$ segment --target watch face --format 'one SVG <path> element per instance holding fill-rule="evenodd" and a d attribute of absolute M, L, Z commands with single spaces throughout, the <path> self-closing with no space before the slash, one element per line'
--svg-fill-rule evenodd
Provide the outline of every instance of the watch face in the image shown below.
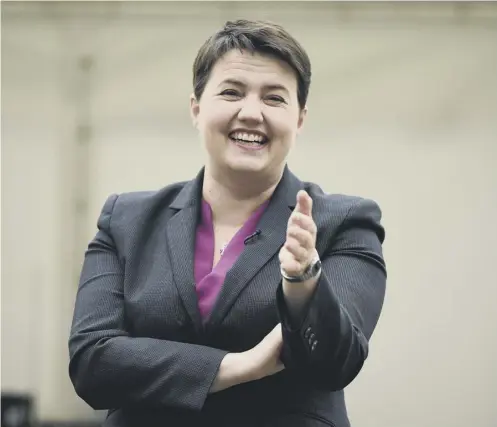
<path fill-rule="evenodd" d="M 320 271 L 321 267 L 321 261 L 319 260 L 317 260 L 312 267 L 311 271 L 310 272 L 310 277 L 313 277 Z"/>

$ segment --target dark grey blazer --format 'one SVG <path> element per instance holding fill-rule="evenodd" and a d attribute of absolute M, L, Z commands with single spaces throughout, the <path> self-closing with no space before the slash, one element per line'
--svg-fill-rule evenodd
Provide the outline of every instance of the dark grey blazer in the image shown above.
<path fill-rule="evenodd" d="M 349 426 L 343 390 L 358 374 L 368 354 L 368 343 L 379 317 L 385 295 L 386 273 L 381 244 L 384 238 L 380 208 L 370 200 L 340 195 L 326 195 L 316 184 L 302 182 L 287 169 L 258 225 L 262 233 L 248 245 L 228 274 L 211 316 L 203 323 L 198 311 L 195 289 L 193 259 L 196 225 L 199 218 L 203 169 L 193 181 L 173 184 L 159 191 L 111 195 L 105 203 L 98 221 L 98 232 L 89 245 L 83 265 L 69 342 L 70 359 L 69 372 L 77 394 L 93 408 L 110 410 L 104 426 L 126 427 L 181 426 L 329 426 L 342 427 Z M 286 228 L 299 189 L 305 189 L 313 199 L 313 217 L 318 227 L 317 248 L 323 263 L 323 273 L 302 324 L 291 325 L 282 296 L 278 253 L 285 240 Z M 209 395 L 208 391 L 225 354 L 250 349 L 262 340 L 278 322 L 282 322 L 284 342 L 282 357 L 286 369 L 279 374 Z"/>

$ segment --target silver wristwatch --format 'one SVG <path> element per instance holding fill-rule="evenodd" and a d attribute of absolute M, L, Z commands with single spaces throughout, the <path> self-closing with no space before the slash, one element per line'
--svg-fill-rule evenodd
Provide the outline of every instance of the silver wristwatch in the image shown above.
<path fill-rule="evenodd" d="M 308 267 L 304 271 L 301 275 L 297 276 L 291 276 L 287 275 L 285 271 L 282 268 L 280 269 L 282 277 L 286 280 L 291 283 L 299 283 L 308 280 L 317 276 L 321 270 L 321 261 L 318 254 L 316 256 Z"/>

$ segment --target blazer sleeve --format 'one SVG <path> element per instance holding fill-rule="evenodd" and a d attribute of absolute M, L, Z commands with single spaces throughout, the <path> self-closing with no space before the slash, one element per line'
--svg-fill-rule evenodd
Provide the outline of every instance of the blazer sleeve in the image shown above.
<path fill-rule="evenodd" d="M 277 305 L 282 325 L 283 337 L 282 360 L 286 367 L 319 387 L 336 391 L 345 388 L 359 373 L 368 355 L 368 344 L 379 318 L 384 300 L 386 285 L 386 268 L 382 253 L 382 245 L 384 238 L 384 229 L 380 224 L 381 212 L 377 204 L 370 200 L 360 199 L 349 211 L 334 238 L 330 240 L 322 258 L 322 272 L 315 291 L 300 325 L 293 324 L 286 305 L 281 284 L 277 291 Z"/>
<path fill-rule="evenodd" d="M 86 252 L 76 299 L 72 326 L 69 341 L 69 374 L 77 394 L 94 409 L 108 409 L 137 404 L 155 407 L 171 407 L 194 410 L 202 408 L 226 351 L 199 345 L 148 338 L 132 337 L 126 332 L 123 281 L 123 269 L 119 261 L 112 235 L 111 221 L 113 208 L 118 196 L 114 195 L 108 198 L 98 220 L 98 231 L 95 238 L 91 241 Z"/>

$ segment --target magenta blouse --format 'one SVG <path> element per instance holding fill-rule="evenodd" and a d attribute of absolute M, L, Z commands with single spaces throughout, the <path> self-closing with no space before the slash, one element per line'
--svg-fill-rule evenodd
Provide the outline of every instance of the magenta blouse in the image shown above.
<path fill-rule="evenodd" d="M 200 314 L 204 320 L 208 317 L 214 305 L 217 296 L 222 287 L 226 275 L 244 249 L 245 245 L 244 240 L 256 231 L 257 224 L 266 207 L 268 202 L 263 203 L 251 216 L 239 230 L 225 248 L 219 261 L 213 269 L 214 247 L 214 236 L 212 212 L 210 205 L 204 200 L 202 200 L 201 213 L 201 219 L 196 231 L 196 238 L 194 260 L 194 274 Z"/>

